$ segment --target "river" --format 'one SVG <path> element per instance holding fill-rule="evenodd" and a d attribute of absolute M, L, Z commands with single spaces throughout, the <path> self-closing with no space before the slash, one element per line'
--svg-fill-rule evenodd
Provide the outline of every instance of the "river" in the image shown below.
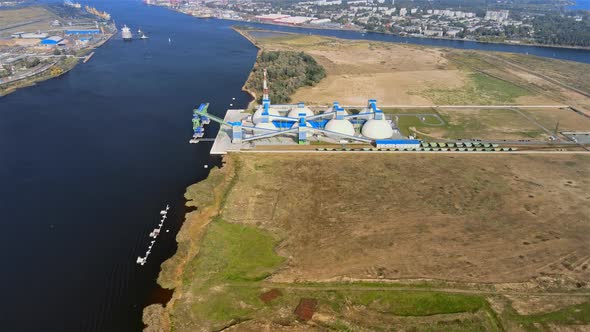
<path fill-rule="evenodd" d="M 2 234 L 0 253 L 3 265 L 0 282 L 3 298 L 0 314 L 0 330 L 7 331 L 134 331 L 141 329 L 141 313 L 144 306 L 166 298 L 155 282 L 161 263 L 175 251 L 174 237 L 180 226 L 185 212 L 183 194 L 185 187 L 204 178 L 208 173 L 204 166 L 220 162 L 208 156 L 209 143 L 190 145 L 192 107 L 203 101 L 211 102 L 211 112 L 221 116 L 232 102 L 234 107 L 246 107 L 250 97 L 240 90 L 255 60 L 256 48 L 230 28 L 235 22 L 220 20 L 200 20 L 160 7 L 149 7 L 136 0 L 95 0 L 87 2 L 111 13 L 119 25 L 126 24 L 136 31 L 139 27 L 150 36 L 149 40 L 122 41 L 119 35 L 101 47 L 87 64 L 81 64 L 65 75 L 16 92 L 0 99 L 0 203 Z M 159 222 L 159 209 L 168 203 L 173 206 L 163 234 L 156 243 L 147 265 L 142 267 L 135 264 L 136 257 L 144 254 L 150 240 L 148 234 Z M 510 46 L 510 50 L 588 62 L 588 51 Z M 377 40 L 399 41 L 396 36 L 373 34 L 361 35 L 356 32 L 302 29 L 272 26 L 276 30 L 311 32 L 346 38 L 366 38 Z M 402 41 L 439 46 L 470 48 L 503 48 L 509 46 L 437 40 L 403 38 Z M 215 127 L 206 134 L 212 136 Z"/>
<path fill-rule="evenodd" d="M 205 100 L 211 103 L 210 111 L 222 115 L 231 102 L 237 107 L 245 107 L 250 99 L 241 89 L 255 60 L 257 50 L 224 22 L 202 21 L 159 7 L 147 7 L 136 1 L 102 0 L 92 4 L 111 13 L 117 22 L 147 32 L 151 39 L 123 42 L 119 36 L 101 47 L 87 64 L 81 64 L 65 75 L 16 92 L 0 99 L 0 203 L 2 234 L 0 245 L 3 266 L 0 281 L 3 298 L 0 313 L 0 331 L 136 331 L 141 329 L 141 314 L 143 307 L 160 297 L 155 281 L 162 261 L 175 251 L 174 237 L 183 220 L 185 187 L 202 179 L 208 174 L 204 166 L 218 162 L 209 158 L 210 143 L 190 145 L 192 108 Z M 135 264 L 136 257 L 144 254 L 151 239 L 147 236 L 159 221 L 159 210 L 169 202 L 173 209 L 164 227 L 171 231 L 162 235 L 156 243 L 147 265 L 142 267 Z"/>
<path fill-rule="evenodd" d="M 448 48 L 502 52 L 508 52 L 532 55 L 543 57 L 580 62 L 585 63 L 590 63 L 590 50 L 570 48 L 534 46 L 511 44 L 489 43 L 483 43 L 479 42 L 447 39 L 424 38 L 418 37 L 404 37 L 392 34 L 369 32 L 364 33 L 356 31 L 304 28 L 288 26 L 247 22 L 236 22 L 235 24 L 275 31 L 291 32 L 307 34 L 313 34 L 354 40 L 361 39 L 386 42 L 403 43 Z"/>
<path fill-rule="evenodd" d="M 575 4 L 571 6 L 568 7 L 568 9 L 575 10 L 585 10 L 590 11 L 590 0 L 575 0 Z"/>

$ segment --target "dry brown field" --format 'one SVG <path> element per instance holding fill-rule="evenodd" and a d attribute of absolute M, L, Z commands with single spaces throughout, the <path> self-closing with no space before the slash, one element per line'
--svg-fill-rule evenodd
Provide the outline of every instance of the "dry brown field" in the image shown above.
<path fill-rule="evenodd" d="M 228 221 L 259 226 L 278 234 L 283 239 L 278 250 L 279 255 L 289 258 L 286 266 L 271 277 L 273 281 L 289 282 L 306 280 L 323 281 L 343 278 L 360 279 L 414 279 L 419 278 L 490 283 L 524 282 L 549 275 L 572 283 L 590 280 L 590 248 L 586 237 L 590 232 L 590 157 L 570 155 L 512 156 L 477 155 L 436 156 L 428 155 L 275 155 L 243 154 L 238 157 L 242 164 L 238 182 L 228 197 L 221 217 Z"/>
<path fill-rule="evenodd" d="M 50 26 L 50 22 L 58 18 L 57 16 L 44 8 L 34 6 L 25 8 L 0 10 L 0 36 L 8 36 L 12 33 L 19 31 L 31 32 L 35 32 L 39 30 L 47 30 Z M 11 27 L 20 23 L 24 23 L 29 22 L 31 23 L 27 24 L 11 28 Z"/>
<path fill-rule="evenodd" d="M 301 101 L 311 104 L 329 104 L 335 100 L 347 105 L 361 105 L 371 98 L 377 99 L 381 105 L 468 105 L 485 104 L 542 105 L 568 104 L 576 106 L 590 112 L 590 97 L 566 87 L 572 87 L 588 93 L 587 84 L 577 76 L 569 74 L 590 72 L 590 65 L 578 63 L 545 59 L 522 55 L 445 49 L 413 45 L 356 40 L 352 41 L 311 35 L 281 34 L 257 36 L 255 32 L 250 32 L 252 39 L 264 50 L 284 50 L 303 51 L 311 55 L 326 69 L 327 77 L 315 86 L 300 88 L 292 97 L 292 101 Z"/>
<path fill-rule="evenodd" d="M 427 86 L 461 87 L 466 79 L 465 74 L 458 70 L 443 57 L 440 50 L 415 46 L 361 41 L 348 41 L 317 36 L 289 35 L 284 37 L 261 38 L 257 40 L 264 49 L 275 50 L 291 50 L 304 51 L 314 57 L 327 70 L 327 77 L 315 87 L 307 87 L 300 89 L 292 96 L 293 100 L 314 104 L 329 104 L 337 99 L 343 104 L 363 105 L 368 99 L 375 98 L 384 104 L 427 105 L 431 103 L 428 99 L 414 93 Z"/>

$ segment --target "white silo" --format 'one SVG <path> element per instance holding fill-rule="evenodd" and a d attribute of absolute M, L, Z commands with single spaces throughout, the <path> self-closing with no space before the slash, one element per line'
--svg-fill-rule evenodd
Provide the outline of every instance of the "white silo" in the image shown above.
<path fill-rule="evenodd" d="M 393 129 L 391 125 L 388 121 L 383 119 L 379 120 L 373 119 L 369 119 L 363 126 L 361 131 L 362 135 L 372 139 L 386 139 L 392 137 L 393 133 Z"/>
<path fill-rule="evenodd" d="M 263 108 L 261 107 L 253 114 L 252 118 L 252 122 L 256 125 L 262 122 L 262 118 Z M 279 115 L 278 111 L 272 108 L 269 108 L 268 112 L 270 116 L 279 116 Z M 272 117 L 269 117 L 269 122 L 272 121 Z"/>
<path fill-rule="evenodd" d="M 355 130 L 353 125 L 350 121 L 346 120 L 334 119 L 330 119 L 327 123 L 324 129 L 333 132 L 348 135 L 350 136 L 354 136 L 355 132 Z M 338 135 L 334 135 L 326 134 L 331 137 L 338 138 Z"/>
<path fill-rule="evenodd" d="M 301 116 L 298 114 L 302 114 L 303 113 L 305 117 L 309 116 L 313 116 L 315 114 L 307 107 L 297 107 L 290 110 L 287 116 L 293 118 L 298 118 Z"/>

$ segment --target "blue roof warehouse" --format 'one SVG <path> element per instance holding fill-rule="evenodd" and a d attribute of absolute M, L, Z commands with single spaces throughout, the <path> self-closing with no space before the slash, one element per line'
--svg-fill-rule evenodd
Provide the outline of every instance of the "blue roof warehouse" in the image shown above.
<path fill-rule="evenodd" d="M 51 36 L 40 41 L 40 44 L 43 45 L 58 45 L 63 42 L 63 38 L 59 36 Z"/>

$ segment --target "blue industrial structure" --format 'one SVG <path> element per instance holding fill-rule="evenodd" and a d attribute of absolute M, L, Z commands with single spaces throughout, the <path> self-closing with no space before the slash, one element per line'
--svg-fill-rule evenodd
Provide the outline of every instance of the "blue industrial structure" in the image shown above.
<path fill-rule="evenodd" d="M 354 134 L 354 128 L 350 134 L 337 129 L 332 130 L 328 122 L 336 120 L 350 125 L 354 123 L 360 126 L 371 121 L 378 122 L 390 128 L 392 124 L 386 120 L 384 114 L 376 105 L 376 100 L 370 100 L 366 110 L 356 114 L 350 114 L 335 101 L 331 109 L 322 113 L 309 115 L 303 110 L 307 110 L 304 104 L 290 105 L 297 112 L 297 117 L 281 115 L 276 109 L 271 109 L 270 99 L 263 99 L 263 106 L 250 118 L 257 119 L 252 126 L 241 122 L 226 122 L 222 119 L 207 113 L 208 104 L 201 104 L 198 109 L 195 109 L 193 118 L 194 128 L 201 129 L 202 125 L 211 120 L 231 128 L 231 137 L 232 143 L 239 143 L 288 134 L 296 134 L 299 144 L 305 144 L 311 133 L 316 132 L 322 133 L 329 137 L 352 140 L 365 143 L 396 144 L 396 148 L 403 145 L 407 148 L 419 147 L 419 140 L 411 140 L 375 139 L 368 136 Z M 195 139 L 202 137 L 199 131 L 195 131 Z M 289 105 L 281 105 L 285 108 Z M 281 112 L 287 112 L 287 108 Z"/>
<path fill-rule="evenodd" d="M 59 45 L 63 40 L 63 38 L 58 36 L 51 36 L 40 41 L 40 44 L 43 45 Z"/>
<path fill-rule="evenodd" d="M 377 140 L 376 139 L 375 144 L 377 148 L 386 148 L 391 149 L 389 148 L 402 149 L 415 149 L 420 147 L 421 141 L 414 139 L 403 139 L 399 140 L 387 139 Z"/>
<path fill-rule="evenodd" d="M 194 134 L 193 139 L 197 139 L 203 136 L 197 130 L 210 119 L 224 126 L 231 128 L 231 143 L 239 143 L 248 142 L 278 136 L 295 135 L 298 144 L 306 144 L 310 136 L 315 133 L 320 133 L 327 137 L 334 139 L 355 141 L 365 143 L 373 143 L 386 144 L 398 146 L 419 147 L 419 140 L 393 140 L 402 136 L 393 129 L 395 125 L 391 120 L 387 120 L 382 110 L 377 107 L 377 101 L 373 99 L 369 100 L 366 108 L 359 113 L 351 114 L 341 106 L 338 102 L 334 102 L 331 108 L 323 112 L 315 114 L 301 102 L 295 105 L 271 105 L 267 80 L 267 73 L 265 68 L 264 72 L 262 104 L 254 114 L 246 119 L 235 122 L 228 122 L 207 113 L 208 104 L 201 104 L 198 109 L 194 110 L 193 122 Z M 356 129 L 362 128 L 359 135 Z"/>

